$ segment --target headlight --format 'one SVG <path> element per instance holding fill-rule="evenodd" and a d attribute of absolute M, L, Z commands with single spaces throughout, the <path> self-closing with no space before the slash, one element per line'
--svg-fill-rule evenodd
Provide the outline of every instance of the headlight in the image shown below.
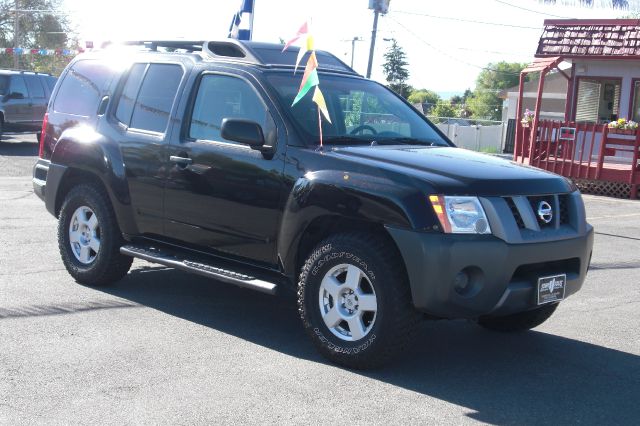
<path fill-rule="evenodd" d="M 477 197 L 459 196 L 452 196 L 430 195 L 429 199 L 432 205 L 440 223 L 445 233 L 489 234 L 491 234 L 491 230 L 482 205 Z"/>

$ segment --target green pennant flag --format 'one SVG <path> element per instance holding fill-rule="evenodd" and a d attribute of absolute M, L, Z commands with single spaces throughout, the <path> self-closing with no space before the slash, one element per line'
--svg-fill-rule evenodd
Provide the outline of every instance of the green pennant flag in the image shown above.
<path fill-rule="evenodd" d="M 319 80 L 317 70 L 314 69 L 309 75 L 309 76 L 303 87 L 301 88 L 293 102 L 292 105 L 293 106 L 305 96 L 311 88 L 319 84 Z"/>

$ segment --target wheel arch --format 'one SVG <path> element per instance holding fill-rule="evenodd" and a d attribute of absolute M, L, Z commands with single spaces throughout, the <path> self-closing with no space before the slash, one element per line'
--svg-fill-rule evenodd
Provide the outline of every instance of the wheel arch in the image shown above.
<path fill-rule="evenodd" d="M 92 130 L 86 129 L 68 129 L 61 137 L 55 146 L 51 159 L 51 164 L 64 168 L 64 172 L 55 191 L 54 214 L 57 218 L 61 206 L 69 190 L 75 185 L 88 182 L 99 186 L 107 195 L 111 204 L 122 232 L 126 234 L 135 234 L 137 230 L 134 219 L 122 156 L 118 145 Z"/>
<path fill-rule="evenodd" d="M 400 251 L 385 226 L 390 225 L 402 228 L 413 228 L 415 224 L 410 217 L 410 213 L 400 202 L 398 194 L 391 196 L 378 192 L 367 192 L 356 186 L 346 186 L 341 172 L 338 180 L 326 175 L 319 179 L 317 175 L 312 179 L 305 177 L 297 181 L 285 206 L 281 224 L 278 242 L 278 256 L 285 274 L 293 283 L 297 283 L 297 277 L 306 258 L 317 244 L 329 236 L 338 233 L 358 231 L 365 233 L 374 233 L 384 240 L 402 258 Z M 377 178 L 369 177 L 367 182 L 371 183 Z"/>

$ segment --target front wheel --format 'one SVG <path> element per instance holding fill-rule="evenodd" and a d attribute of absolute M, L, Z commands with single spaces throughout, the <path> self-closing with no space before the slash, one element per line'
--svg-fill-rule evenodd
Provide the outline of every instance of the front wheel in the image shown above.
<path fill-rule="evenodd" d="M 58 228 L 58 245 L 64 265 L 72 277 L 79 283 L 95 286 L 106 285 L 117 281 L 126 275 L 132 263 L 131 257 L 121 255 L 119 251 L 123 241 L 118 225 L 109 200 L 106 194 L 96 186 L 83 184 L 75 187 L 69 192 L 63 203 L 60 214 Z"/>
<path fill-rule="evenodd" d="M 557 308 L 559 304 L 555 304 L 545 305 L 532 310 L 505 316 L 497 317 L 485 317 L 478 319 L 478 324 L 483 327 L 494 331 L 507 332 L 519 332 L 528 330 L 536 327 L 540 325 L 550 318 Z"/>
<path fill-rule="evenodd" d="M 298 290 L 298 307 L 306 331 L 321 354 L 333 362 L 350 368 L 361 369 L 375 368 L 388 362 L 406 347 L 420 317 L 413 308 L 410 290 L 401 258 L 383 239 L 361 233 L 350 233 L 332 236 L 321 243 L 308 258 L 301 272 Z"/>

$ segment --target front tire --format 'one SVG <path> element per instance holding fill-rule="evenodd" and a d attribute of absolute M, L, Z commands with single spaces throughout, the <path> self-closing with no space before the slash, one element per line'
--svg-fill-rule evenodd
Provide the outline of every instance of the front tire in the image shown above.
<path fill-rule="evenodd" d="M 494 331 L 505 332 L 520 332 L 529 330 L 540 325 L 550 318 L 557 308 L 559 303 L 545 305 L 532 310 L 505 316 L 497 317 L 486 317 L 478 319 L 478 324 L 483 327 Z"/>
<path fill-rule="evenodd" d="M 123 278 L 127 273 L 132 263 L 132 258 L 120 254 L 119 250 L 123 241 L 110 201 L 104 191 L 93 185 L 82 184 L 73 188 L 67 195 L 61 208 L 58 227 L 58 241 L 59 249 L 64 265 L 72 277 L 79 283 L 94 286 L 101 286 L 110 284 Z"/>
<path fill-rule="evenodd" d="M 301 272 L 298 289 L 298 308 L 306 331 L 321 354 L 328 359 L 345 367 L 357 369 L 375 368 L 387 363 L 407 346 L 420 316 L 413 308 L 408 280 L 399 254 L 382 239 L 371 235 L 358 233 L 347 233 L 332 236 L 320 243 L 308 258 Z"/>

